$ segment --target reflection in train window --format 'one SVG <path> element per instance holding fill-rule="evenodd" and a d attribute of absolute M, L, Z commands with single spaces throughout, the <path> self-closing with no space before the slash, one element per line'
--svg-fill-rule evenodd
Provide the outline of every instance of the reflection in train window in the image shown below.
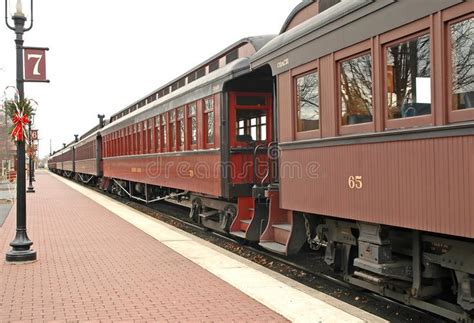
<path fill-rule="evenodd" d="M 431 89 L 430 46 L 430 39 L 428 35 L 423 35 L 414 39 L 388 47 L 387 50 L 387 80 L 386 78 L 388 119 L 396 119 L 431 114 Z"/>
<path fill-rule="evenodd" d="M 296 99 L 297 127 L 297 131 L 300 132 L 319 129 L 320 114 L 319 97 L 319 81 L 317 72 L 315 71 L 296 78 L 296 88 L 295 95 Z"/>
<path fill-rule="evenodd" d="M 365 123 L 373 121 L 372 88 L 372 63 L 370 54 L 366 54 L 347 60 L 340 63 L 340 92 L 342 125 L 347 125 Z"/>
<path fill-rule="evenodd" d="M 451 43 L 452 85 L 452 102 L 453 110 L 457 110 L 474 108 L 474 17 L 466 20 L 450 25 Z"/>

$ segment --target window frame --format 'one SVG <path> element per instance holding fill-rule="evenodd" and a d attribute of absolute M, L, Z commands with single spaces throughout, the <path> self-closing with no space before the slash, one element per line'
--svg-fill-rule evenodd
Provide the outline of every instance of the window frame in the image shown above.
<path fill-rule="evenodd" d="M 295 68 L 291 70 L 290 74 L 292 85 L 292 110 L 294 129 L 294 136 L 295 140 L 301 140 L 313 138 L 321 138 L 322 124 L 323 126 L 322 119 L 321 94 L 321 81 L 320 72 L 319 59 L 305 64 Z M 314 130 L 298 131 L 298 111 L 296 99 L 297 87 L 297 79 L 306 75 L 314 73 L 315 72 L 317 76 L 318 80 L 318 89 L 319 111 L 319 128 Z"/>
<path fill-rule="evenodd" d="M 436 105 L 435 98 L 435 72 L 433 51 L 434 53 L 433 42 L 434 38 L 433 31 L 431 27 L 430 17 L 426 17 L 415 22 L 384 34 L 380 36 L 381 53 L 382 75 L 381 81 L 382 87 L 382 104 L 384 125 L 383 127 L 384 131 L 397 130 L 407 128 L 433 126 L 435 123 Z M 412 40 L 424 35 L 428 35 L 430 40 L 430 59 L 431 113 L 427 115 L 396 119 L 389 119 L 387 105 L 387 58 L 388 48 L 398 44 Z"/>
<path fill-rule="evenodd" d="M 142 133 L 142 139 L 141 143 L 142 145 L 141 154 L 147 154 L 148 152 L 148 123 L 146 119 L 142 121 L 142 128 L 143 126 Z"/>
<path fill-rule="evenodd" d="M 273 99 L 271 93 L 267 92 L 249 92 L 231 91 L 229 94 L 229 126 L 229 137 L 229 144 L 231 148 L 238 147 L 247 146 L 246 143 L 237 141 L 236 137 L 238 134 L 238 125 L 237 110 L 261 110 L 265 111 L 266 121 L 265 125 L 266 127 L 266 139 L 255 141 L 258 143 L 268 143 L 272 141 L 273 135 L 273 122 L 272 105 Z M 265 105 L 237 105 L 237 101 L 238 97 L 248 97 L 251 96 L 259 96 L 265 98 Z M 258 120 L 257 132 L 259 132 L 261 138 L 261 120 Z M 249 131 L 252 126 L 249 125 Z"/>
<path fill-rule="evenodd" d="M 169 150 L 169 142 L 170 138 L 169 133 L 168 114 L 168 112 L 166 112 L 161 114 L 161 126 L 160 124 L 161 129 L 161 133 L 162 135 L 160 139 L 161 141 L 161 152 L 168 152 Z"/>
<path fill-rule="evenodd" d="M 450 30 L 451 26 L 466 20 L 474 19 L 474 14 L 473 12 L 459 16 L 452 17 L 455 12 L 449 16 L 449 13 L 443 16 L 443 20 L 444 34 L 446 41 L 445 51 L 446 63 L 446 82 L 445 91 L 447 111 L 447 123 L 454 123 L 474 120 L 474 108 L 471 108 L 463 110 L 454 110 L 452 100 L 452 85 L 453 79 L 452 58 L 453 60 L 451 48 L 452 44 L 452 40 Z"/>
<path fill-rule="evenodd" d="M 338 135 L 347 135 L 365 133 L 372 133 L 376 131 L 376 123 L 378 110 L 376 104 L 376 94 L 375 89 L 376 85 L 375 76 L 375 64 L 379 64 L 374 59 L 374 49 L 372 45 L 372 39 L 367 40 L 345 49 L 338 51 L 334 54 L 334 58 L 335 66 L 334 70 L 336 74 L 335 77 L 335 96 L 337 109 L 336 116 L 337 131 Z M 349 125 L 342 125 L 342 113 L 341 90 L 340 88 L 341 84 L 341 63 L 366 55 L 366 54 L 370 54 L 372 63 L 371 80 L 372 78 L 372 121 L 364 123 Z"/>
<path fill-rule="evenodd" d="M 177 134 L 177 108 L 174 108 L 168 112 L 168 116 L 169 138 L 169 142 L 170 146 L 169 147 L 169 151 L 178 151 Z M 173 119 L 172 117 L 173 114 Z"/>
<path fill-rule="evenodd" d="M 150 154 L 154 153 L 155 147 L 154 141 L 155 137 L 154 135 L 155 123 L 154 117 L 152 117 L 147 119 L 148 127 L 148 151 L 146 151 Z"/>
<path fill-rule="evenodd" d="M 154 139 L 155 137 L 154 146 L 154 152 L 159 153 L 161 150 L 161 135 L 160 137 L 161 129 L 161 115 L 156 115 L 158 116 L 153 117 L 154 121 L 153 128 L 154 126 Z"/>
<path fill-rule="evenodd" d="M 213 95 L 212 95 L 202 99 L 202 108 L 204 128 L 203 134 L 204 140 L 204 147 L 207 149 L 213 148 L 215 147 L 216 137 L 216 124 L 215 120 L 216 114 L 215 112 L 216 108 L 215 103 L 216 101 Z M 208 121 L 208 117 L 211 112 L 213 113 L 214 122 L 213 123 L 213 142 L 211 143 L 208 142 L 208 127 L 209 123 Z M 206 100 L 211 100 L 212 104 L 212 110 L 206 110 Z"/>
<path fill-rule="evenodd" d="M 121 156 L 122 154 L 121 144 L 121 140 L 122 136 L 121 129 L 120 129 L 116 132 L 118 133 L 117 142 L 117 156 Z"/>
<path fill-rule="evenodd" d="M 141 121 L 140 121 L 136 123 L 137 128 L 136 135 L 136 146 L 137 144 L 136 153 L 137 155 L 141 154 L 141 150 L 142 144 L 141 146 L 142 138 L 142 132 Z"/>
<path fill-rule="evenodd" d="M 133 148 L 133 155 L 137 155 L 137 125 L 135 122 L 133 125 L 132 146 Z"/>
<path fill-rule="evenodd" d="M 128 128 L 127 148 L 127 155 L 133 155 L 133 125 L 129 125 Z"/>
<path fill-rule="evenodd" d="M 186 150 L 186 142 L 187 144 L 186 135 L 186 108 L 185 106 L 181 106 L 176 109 L 176 125 L 177 129 L 176 132 L 177 150 L 182 151 Z M 183 127 L 183 133 L 181 133 L 181 127 Z M 182 117 L 179 116 L 182 111 Z M 181 143 L 182 140 L 182 145 Z"/>
<path fill-rule="evenodd" d="M 199 135 L 198 123 L 197 102 L 191 102 L 186 105 L 186 109 L 185 113 L 186 113 L 185 119 L 186 118 L 188 123 L 186 127 L 187 131 L 187 135 L 186 135 L 188 142 L 188 146 L 190 150 L 197 150 L 198 144 L 198 133 Z M 194 144 L 192 141 L 192 119 L 195 118 L 196 122 L 196 141 Z M 194 106 L 194 114 L 190 115 L 189 111 L 191 106 Z"/>

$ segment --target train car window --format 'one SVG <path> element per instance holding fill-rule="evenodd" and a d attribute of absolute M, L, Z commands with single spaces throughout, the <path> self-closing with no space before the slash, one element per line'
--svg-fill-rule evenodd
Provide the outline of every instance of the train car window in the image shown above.
<path fill-rule="evenodd" d="M 340 0 L 321 0 L 319 4 L 319 11 L 320 13 L 326 10 L 340 2 L 342 1 Z"/>
<path fill-rule="evenodd" d="M 196 79 L 203 77 L 206 73 L 206 71 L 205 66 L 201 68 L 196 71 Z"/>
<path fill-rule="evenodd" d="M 429 35 L 423 35 L 404 42 L 389 46 L 386 51 L 386 83 L 387 99 L 388 119 L 394 119 L 407 118 L 431 114 L 431 74 L 430 39 Z"/>
<path fill-rule="evenodd" d="M 213 98 L 208 98 L 204 100 L 204 116 L 206 128 L 205 132 L 206 136 L 206 143 L 209 144 L 213 144 L 214 142 L 214 103 Z"/>
<path fill-rule="evenodd" d="M 147 153 L 148 151 L 148 130 L 147 121 L 143 121 L 143 131 L 142 142 L 142 146 L 141 153 Z"/>
<path fill-rule="evenodd" d="M 156 137 L 155 144 L 155 152 L 160 152 L 161 147 L 160 136 L 160 123 L 161 119 L 160 116 L 156 116 L 155 121 L 155 139 Z"/>
<path fill-rule="evenodd" d="M 187 80 L 188 84 L 192 82 L 196 79 L 196 74 L 197 73 L 193 72 L 192 73 L 188 75 Z"/>
<path fill-rule="evenodd" d="M 117 130 L 115 133 L 115 139 L 114 144 L 115 156 L 120 156 L 120 130 Z"/>
<path fill-rule="evenodd" d="M 236 105 L 241 106 L 264 106 L 266 103 L 266 98 L 263 96 L 237 96 L 236 99 Z"/>
<path fill-rule="evenodd" d="M 135 123 L 133 126 L 132 143 L 132 154 L 136 154 L 137 152 L 136 138 L 137 126 Z"/>
<path fill-rule="evenodd" d="M 129 153 L 128 144 L 129 132 L 128 127 L 125 127 L 124 130 L 124 155 L 128 155 Z"/>
<path fill-rule="evenodd" d="M 115 145 L 115 156 L 119 156 L 120 154 L 120 149 L 119 142 L 120 136 L 120 132 L 121 131 L 117 130 L 115 136 L 115 142 L 114 147 Z"/>
<path fill-rule="evenodd" d="M 228 64 L 233 61 L 237 59 L 238 57 L 238 48 L 235 49 L 226 55 L 226 64 Z"/>
<path fill-rule="evenodd" d="M 248 109 L 236 109 L 236 132 L 238 136 L 250 136 L 253 141 L 264 141 L 267 139 L 266 122 L 266 110 Z"/>
<path fill-rule="evenodd" d="M 140 154 L 141 152 L 141 142 L 142 138 L 141 131 L 141 123 L 138 123 L 137 125 L 136 142 L 136 154 Z"/>
<path fill-rule="evenodd" d="M 149 142 L 148 153 L 150 153 L 154 152 L 154 146 L 155 148 L 154 141 L 154 128 L 155 130 L 154 123 L 155 123 L 154 118 L 152 118 L 148 120 L 148 126 L 149 138 Z"/>
<path fill-rule="evenodd" d="M 125 151 L 124 155 L 131 155 L 132 153 L 132 130 L 131 126 L 129 127 L 126 128 L 125 146 L 126 144 Z"/>
<path fill-rule="evenodd" d="M 340 85 L 340 99 L 341 125 L 350 125 L 371 122 L 373 121 L 372 85 L 372 67 L 371 54 L 368 53 L 339 63 L 340 77 L 339 81 Z"/>
<path fill-rule="evenodd" d="M 189 132 L 191 146 L 196 145 L 197 143 L 197 120 L 196 107 L 196 103 L 191 103 L 193 104 L 188 105 L 188 128 L 189 126 L 188 134 Z"/>
<path fill-rule="evenodd" d="M 168 142 L 167 127 L 166 117 L 164 113 L 161 117 L 162 126 L 161 130 L 162 140 L 162 151 L 166 151 L 168 146 Z"/>
<path fill-rule="evenodd" d="M 123 131 L 123 136 L 124 134 L 123 141 L 123 155 L 127 155 L 128 153 L 128 127 L 125 127 Z"/>
<path fill-rule="evenodd" d="M 319 129 L 320 115 L 319 92 L 319 80 L 317 71 L 313 71 L 304 75 L 298 76 L 295 79 L 295 88 L 297 127 L 297 132 L 301 132 Z"/>
<path fill-rule="evenodd" d="M 128 155 L 132 155 L 133 154 L 132 137 L 133 132 L 132 131 L 132 126 L 129 126 L 128 131 L 128 136 L 127 149 L 127 153 Z"/>
<path fill-rule="evenodd" d="M 171 142 L 171 147 L 174 149 L 176 149 L 176 134 L 177 136 L 176 129 L 176 112 L 175 110 L 171 110 L 169 114 L 169 118 L 170 118 L 169 122 L 171 130 L 171 136 L 170 138 Z"/>
<path fill-rule="evenodd" d="M 451 87 L 451 94 L 452 110 L 474 109 L 474 17 L 470 18 L 450 25 L 449 31 L 451 46 L 451 76 L 452 80 Z"/>
<path fill-rule="evenodd" d="M 209 73 L 210 73 L 218 69 L 219 67 L 219 61 L 218 59 L 214 61 L 209 64 Z"/>
<path fill-rule="evenodd" d="M 115 148 L 115 156 L 120 156 L 120 130 L 117 130 L 115 133 L 114 150 Z"/>
<path fill-rule="evenodd" d="M 179 144 L 179 148 L 180 150 L 184 150 L 185 138 L 185 128 L 184 111 L 184 107 L 182 107 L 178 109 L 178 117 L 177 124 L 179 131 L 179 138 L 178 140 Z"/>

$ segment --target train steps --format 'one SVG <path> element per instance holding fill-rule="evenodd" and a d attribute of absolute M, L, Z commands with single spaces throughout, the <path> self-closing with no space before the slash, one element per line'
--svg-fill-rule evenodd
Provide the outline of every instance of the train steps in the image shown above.
<path fill-rule="evenodd" d="M 270 201 L 269 206 L 269 216 L 266 228 L 261 235 L 259 245 L 265 249 L 285 256 L 296 254 L 302 247 L 306 240 L 306 235 L 304 219 L 301 215 L 298 215 L 291 211 L 285 210 L 279 208 L 279 191 L 269 191 L 268 196 Z"/>
<path fill-rule="evenodd" d="M 259 241 L 260 235 L 264 228 L 265 228 L 268 216 L 268 208 L 265 201 L 254 200 L 253 198 L 241 198 L 238 203 L 239 211 L 230 228 L 230 234 L 253 242 Z"/>

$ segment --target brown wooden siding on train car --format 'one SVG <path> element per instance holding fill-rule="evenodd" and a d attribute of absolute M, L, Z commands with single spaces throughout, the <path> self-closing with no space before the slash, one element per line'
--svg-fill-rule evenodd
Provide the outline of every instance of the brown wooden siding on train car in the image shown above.
<path fill-rule="evenodd" d="M 146 156 L 105 158 L 103 162 L 104 177 L 128 180 L 138 182 L 190 191 L 203 193 L 215 196 L 221 196 L 221 184 L 220 151 L 216 151 L 205 153 L 196 153 Z"/>
<path fill-rule="evenodd" d="M 73 171 L 73 162 L 71 161 L 64 161 L 63 164 L 62 169 L 66 171 L 71 172 Z"/>
<path fill-rule="evenodd" d="M 86 174 L 91 175 L 97 176 L 98 175 L 97 168 L 97 162 L 95 158 L 94 159 L 76 160 L 75 163 L 75 169 L 76 173 Z"/>
<path fill-rule="evenodd" d="M 295 123 L 292 105 L 291 87 L 292 83 L 290 72 L 287 72 L 283 74 L 278 76 L 278 114 L 280 122 L 279 133 L 278 135 L 280 142 L 290 141 L 294 140 L 294 125 Z M 285 120 L 283 125 L 282 120 Z"/>
<path fill-rule="evenodd" d="M 339 146 L 299 149 L 283 149 L 281 156 L 281 207 L 285 209 L 395 226 L 465 237 L 474 238 L 474 136 L 425 139 Z M 362 189 L 349 189 L 349 176 L 362 176 Z M 299 167 L 299 172 L 293 167 Z"/>

